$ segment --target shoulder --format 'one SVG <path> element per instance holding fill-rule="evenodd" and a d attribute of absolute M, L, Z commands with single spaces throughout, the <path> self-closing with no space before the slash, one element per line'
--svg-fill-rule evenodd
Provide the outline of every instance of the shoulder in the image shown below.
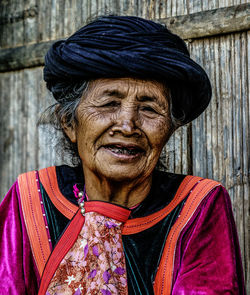
<path fill-rule="evenodd" d="M 157 184 L 157 187 L 161 187 L 163 192 L 164 190 L 169 192 L 169 187 L 175 187 L 176 192 L 181 188 L 188 192 L 188 190 L 191 191 L 195 188 L 200 191 L 203 192 L 208 192 L 213 189 L 217 187 L 223 187 L 221 183 L 215 180 L 201 177 L 200 176 L 190 175 L 178 174 L 160 171 L 155 171 L 154 174 L 153 180 L 153 184 Z"/>
<path fill-rule="evenodd" d="M 40 176 L 41 175 L 47 174 L 51 178 L 57 177 L 60 181 L 63 177 L 64 182 L 66 179 L 71 180 L 77 178 L 78 181 L 79 179 L 79 174 L 82 174 L 81 169 L 78 167 L 73 167 L 65 165 L 62 165 L 58 166 L 51 166 L 47 167 L 37 170 L 27 171 L 29 172 L 21 173 L 17 178 L 18 183 L 20 180 L 27 179 L 34 177 L 36 175 Z"/>
<path fill-rule="evenodd" d="M 198 198 L 197 206 L 192 209 L 196 202 L 195 195 L 191 193 L 187 200 L 178 220 L 182 225 L 176 248 L 175 267 L 174 274 L 175 282 L 173 288 L 173 294 L 179 294 L 179 290 L 186 290 L 185 287 L 192 284 L 193 290 L 206 291 L 205 294 L 209 293 L 224 294 L 225 290 L 233 290 L 233 294 L 244 294 L 243 290 L 244 288 L 240 254 L 236 228 L 232 211 L 230 198 L 224 187 L 218 182 L 209 182 L 212 180 L 207 180 L 208 183 L 212 183 L 216 185 L 205 193 L 199 193 L 201 198 Z M 238 289 L 242 289 L 242 292 L 237 292 Z M 225 268 L 227 268 L 227 272 L 224 272 Z"/>
<path fill-rule="evenodd" d="M 205 178 L 199 176 L 191 175 L 178 174 L 160 171 L 154 171 L 153 178 L 152 187 L 154 192 L 158 193 L 162 195 L 167 194 L 172 196 L 171 199 L 177 197 L 177 195 L 183 195 L 194 198 L 202 198 L 208 195 L 215 190 L 223 192 L 223 194 L 228 195 L 226 190 L 221 183 L 213 179 Z"/>
<path fill-rule="evenodd" d="M 159 182 L 157 186 L 160 191 L 169 194 L 169 189 L 173 191 L 172 196 L 171 202 L 175 202 L 179 200 L 184 200 L 184 208 L 188 208 L 188 212 L 194 212 L 204 206 L 210 206 L 214 202 L 224 202 L 224 207 L 231 207 L 230 198 L 226 190 L 220 182 L 210 179 L 192 175 L 182 175 L 163 172 L 160 172 Z"/>

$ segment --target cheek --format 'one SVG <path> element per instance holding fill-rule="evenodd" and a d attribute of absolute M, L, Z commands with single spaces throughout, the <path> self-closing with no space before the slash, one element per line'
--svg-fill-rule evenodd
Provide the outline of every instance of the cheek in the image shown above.
<path fill-rule="evenodd" d="M 147 133 L 149 141 L 152 147 L 153 148 L 162 149 L 171 135 L 172 133 L 171 126 L 168 121 L 164 120 L 156 120 L 158 121 L 150 122 L 150 124 L 147 124 Z"/>
<path fill-rule="evenodd" d="M 109 122 L 113 122 L 115 119 L 115 113 L 113 112 L 108 112 L 100 111 L 98 108 L 94 107 L 87 107 L 89 108 L 82 109 L 81 112 L 83 115 L 81 116 L 80 114 L 79 119 L 79 123 L 80 121 L 82 126 L 83 125 L 88 126 L 88 128 L 93 127 L 91 128 L 95 129 L 97 125 L 104 126 L 106 126 Z"/>
<path fill-rule="evenodd" d="M 81 113 L 78 117 L 77 138 L 79 152 L 80 150 L 83 152 L 87 150 L 85 149 L 89 150 L 93 148 L 95 143 L 111 125 L 113 120 L 112 118 L 113 114 L 104 114 L 97 111 L 95 111 L 87 109 L 85 112 L 81 109 Z"/>
<path fill-rule="evenodd" d="M 78 149 L 80 156 L 81 156 L 83 152 L 86 152 L 88 144 L 91 140 L 92 134 L 93 136 L 93 131 L 92 120 L 91 116 L 90 116 L 83 115 L 78 117 L 77 133 L 77 141 Z"/>
<path fill-rule="evenodd" d="M 85 128 L 81 126 L 79 126 L 77 134 L 77 142 L 78 150 L 80 157 L 81 157 L 84 151 L 86 151 L 88 140 L 89 142 L 89 136 L 88 132 L 85 132 L 86 128 Z"/>

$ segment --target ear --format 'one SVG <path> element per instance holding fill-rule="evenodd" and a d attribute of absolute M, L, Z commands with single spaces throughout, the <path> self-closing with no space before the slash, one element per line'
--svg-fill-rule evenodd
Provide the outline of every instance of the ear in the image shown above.
<path fill-rule="evenodd" d="M 62 120 L 61 125 L 63 130 L 68 137 L 72 143 L 76 143 L 77 139 L 76 130 L 76 124 L 74 123 L 70 124 L 70 125 L 65 122 L 65 120 Z"/>

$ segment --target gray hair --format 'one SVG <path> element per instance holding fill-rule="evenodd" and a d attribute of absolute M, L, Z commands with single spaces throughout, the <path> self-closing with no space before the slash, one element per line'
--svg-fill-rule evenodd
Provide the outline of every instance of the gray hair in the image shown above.
<path fill-rule="evenodd" d="M 78 122 L 76 112 L 84 94 L 86 94 L 89 86 L 89 81 L 81 81 L 80 83 L 76 83 L 71 85 L 71 87 L 67 87 L 67 92 L 61 90 L 60 100 L 47 108 L 42 114 L 38 122 L 38 125 L 49 125 L 59 132 L 58 136 L 57 134 L 56 149 L 58 154 L 67 153 L 73 166 L 79 166 L 81 163 L 78 153 L 77 144 L 71 142 L 67 135 L 62 127 L 62 121 L 68 126 Z M 51 93 L 55 96 L 53 92 Z"/>

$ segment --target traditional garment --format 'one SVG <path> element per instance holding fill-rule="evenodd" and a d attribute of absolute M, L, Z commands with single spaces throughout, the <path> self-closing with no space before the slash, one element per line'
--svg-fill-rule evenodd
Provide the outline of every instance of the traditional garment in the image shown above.
<path fill-rule="evenodd" d="M 81 213 L 73 192 L 74 183 L 80 183 L 83 178 L 80 169 L 63 166 L 43 169 L 38 172 L 34 171 L 20 175 L 1 204 L 0 211 L 1 250 L 0 255 L 0 294 L 44 294 L 48 295 L 63 294 L 175 294 L 245 294 L 239 245 L 229 197 L 225 189 L 217 182 L 197 177 L 172 174 L 154 171 L 151 191 L 145 200 L 133 210 L 106 202 L 96 201 L 85 201 L 85 215 Z"/>

